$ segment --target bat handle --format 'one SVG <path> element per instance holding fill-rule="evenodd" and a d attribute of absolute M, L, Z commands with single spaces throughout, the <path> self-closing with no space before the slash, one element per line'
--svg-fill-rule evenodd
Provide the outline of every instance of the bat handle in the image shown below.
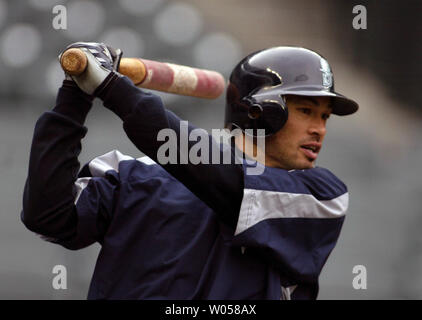
<path fill-rule="evenodd" d="M 82 49 L 74 48 L 70 48 L 63 53 L 60 59 L 60 63 L 63 69 L 67 74 L 76 76 L 82 74 L 85 70 L 87 66 L 88 61 L 86 56 Z"/>
<path fill-rule="evenodd" d="M 60 63 L 63 69 L 67 74 L 77 76 L 81 74 L 85 71 L 88 62 L 86 55 L 84 51 L 78 48 L 72 48 L 65 51 L 62 55 L 60 59 Z M 143 82 L 147 75 L 147 70 L 145 65 L 141 59 L 135 58 L 122 58 L 120 62 L 119 72 L 124 75 L 127 76 L 137 85 Z"/>

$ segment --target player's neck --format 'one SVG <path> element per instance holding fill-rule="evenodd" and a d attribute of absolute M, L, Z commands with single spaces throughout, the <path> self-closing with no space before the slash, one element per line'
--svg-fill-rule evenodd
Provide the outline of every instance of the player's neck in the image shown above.
<path fill-rule="evenodd" d="M 265 166 L 272 166 L 268 162 L 265 155 L 265 138 L 258 138 L 260 139 L 257 144 L 257 138 L 250 137 L 244 134 L 235 136 L 235 143 L 237 148 L 241 151 L 248 157 L 253 160 L 257 161 Z M 253 142 L 255 138 L 255 143 Z"/>

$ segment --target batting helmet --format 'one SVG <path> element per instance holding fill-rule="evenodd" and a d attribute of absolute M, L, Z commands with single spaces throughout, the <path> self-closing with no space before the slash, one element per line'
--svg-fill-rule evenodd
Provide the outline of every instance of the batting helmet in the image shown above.
<path fill-rule="evenodd" d="M 258 135 L 257 129 L 265 129 L 265 136 L 269 136 L 280 130 L 287 120 L 288 114 L 285 95 L 314 96 L 326 96 L 331 97 L 332 113 L 339 115 L 347 115 L 356 112 L 358 108 L 357 103 L 334 91 L 334 81 L 330 66 L 322 56 L 308 49 L 296 47 L 275 47 L 256 52 L 249 55 L 239 62 L 232 72 L 227 90 L 226 102 L 225 126 L 231 130 L 235 127 L 242 129 L 253 129 L 254 135 Z"/>

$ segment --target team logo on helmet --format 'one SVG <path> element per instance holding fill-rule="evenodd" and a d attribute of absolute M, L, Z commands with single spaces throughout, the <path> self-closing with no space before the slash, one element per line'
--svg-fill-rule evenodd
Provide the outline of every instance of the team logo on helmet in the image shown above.
<path fill-rule="evenodd" d="M 328 63 L 325 59 L 321 58 L 320 63 L 321 67 L 320 71 L 322 71 L 322 74 L 323 86 L 327 89 L 331 88 L 333 82 L 332 77 L 332 73 L 330 67 Z"/>

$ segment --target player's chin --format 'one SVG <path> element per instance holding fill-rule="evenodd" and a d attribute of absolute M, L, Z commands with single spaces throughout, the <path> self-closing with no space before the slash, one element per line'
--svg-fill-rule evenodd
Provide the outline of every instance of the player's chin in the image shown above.
<path fill-rule="evenodd" d="M 297 165 L 298 169 L 309 169 L 314 167 L 316 159 L 313 159 L 305 156 L 299 161 L 298 161 Z"/>

